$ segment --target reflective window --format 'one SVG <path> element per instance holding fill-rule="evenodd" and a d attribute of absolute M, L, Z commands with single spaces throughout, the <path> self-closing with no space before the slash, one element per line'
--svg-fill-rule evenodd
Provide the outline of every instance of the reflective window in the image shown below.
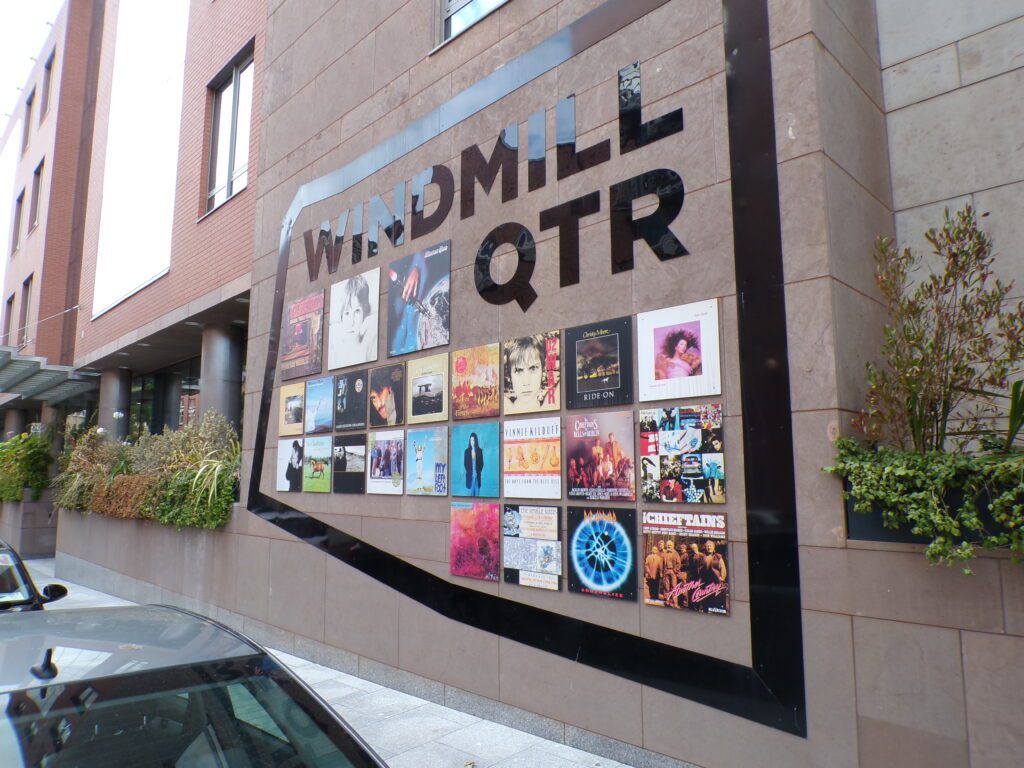
<path fill-rule="evenodd" d="M 12 254 L 17 251 L 20 243 L 21 227 L 25 194 L 24 188 L 16 199 L 13 223 L 11 252 Z"/>
<path fill-rule="evenodd" d="M 246 187 L 248 179 L 249 145 L 251 126 L 253 79 L 254 69 L 251 55 L 232 68 L 229 74 L 221 84 L 214 89 L 212 130 L 210 152 L 209 178 L 206 211 L 212 210 Z"/>
<path fill-rule="evenodd" d="M 40 201 L 42 182 L 42 174 L 45 161 L 41 161 L 35 170 L 33 175 L 30 206 L 29 231 L 33 230 L 39 223 Z"/>
<path fill-rule="evenodd" d="M 30 320 L 33 280 L 33 276 L 31 275 L 23 282 L 22 289 L 22 297 L 20 315 L 18 344 L 19 348 L 25 346 L 28 340 L 27 335 L 27 327 Z"/>
<path fill-rule="evenodd" d="M 23 127 L 22 148 L 23 153 L 27 149 L 31 132 L 31 124 L 34 100 L 35 98 L 35 91 L 33 88 L 25 102 L 25 114 Z"/>
<path fill-rule="evenodd" d="M 12 338 L 14 311 L 15 294 L 12 293 L 6 301 L 5 306 L 3 333 L 3 346 L 10 346 Z"/>
<path fill-rule="evenodd" d="M 40 121 L 41 123 L 48 111 L 51 94 L 52 81 L 52 77 L 55 55 L 55 50 L 49 56 L 44 66 L 40 110 Z"/>
<path fill-rule="evenodd" d="M 447 40 L 459 34 L 495 9 L 504 4 L 508 0 L 442 0 L 443 6 L 443 33 L 442 40 Z"/>

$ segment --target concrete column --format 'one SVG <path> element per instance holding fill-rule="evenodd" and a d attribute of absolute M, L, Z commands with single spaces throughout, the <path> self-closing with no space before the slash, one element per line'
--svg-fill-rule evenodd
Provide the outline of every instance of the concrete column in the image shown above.
<path fill-rule="evenodd" d="M 62 453 L 64 446 L 64 435 L 66 416 L 66 409 L 61 406 L 51 406 L 43 404 L 41 412 L 41 424 L 44 430 L 49 429 L 51 437 L 51 443 L 53 447 L 54 454 L 58 456 Z"/>
<path fill-rule="evenodd" d="M 4 414 L 4 432 L 3 439 L 7 440 L 16 435 L 21 433 L 26 429 L 27 421 L 27 416 L 26 411 L 19 409 L 7 409 Z"/>
<path fill-rule="evenodd" d="M 208 324 L 203 330 L 200 377 L 200 394 L 199 417 L 211 410 L 222 413 L 240 433 L 241 397 L 243 354 L 243 344 L 241 331 L 228 324 Z"/>
<path fill-rule="evenodd" d="M 108 435 L 117 440 L 122 440 L 128 436 L 131 385 L 132 371 L 121 369 L 109 369 L 101 372 L 98 412 L 98 425 L 106 431 Z M 114 418 L 114 412 L 120 412 L 121 418 Z"/>
<path fill-rule="evenodd" d="M 182 390 L 182 380 L 179 374 L 164 374 L 163 379 L 163 390 L 162 394 L 163 410 L 163 425 L 172 430 L 178 429 L 180 425 L 179 413 Z"/>

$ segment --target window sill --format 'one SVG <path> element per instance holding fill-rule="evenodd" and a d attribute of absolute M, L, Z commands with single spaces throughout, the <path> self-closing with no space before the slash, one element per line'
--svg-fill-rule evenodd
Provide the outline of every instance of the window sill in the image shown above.
<path fill-rule="evenodd" d="M 454 34 L 450 37 L 440 43 L 428 52 L 427 56 L 428 58 L 436 53 L 482 22 L 490 16 L 501 9 L 510 0 L 505 0 L 501 3 L 485 13 L 478 19 L 464 29 Z"/>
<path fill-rule="evenodd" d="M 249 188 L 247 185 L 246 187 L 236 192 L 219 204 L 196 219 L 197 224 L 203 221 L 226 206 L 234 200 L 243 195 Z"/>

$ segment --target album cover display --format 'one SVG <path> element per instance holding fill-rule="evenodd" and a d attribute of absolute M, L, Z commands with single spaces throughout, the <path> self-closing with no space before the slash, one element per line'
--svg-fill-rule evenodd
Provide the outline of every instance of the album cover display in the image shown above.
<path fill-rule="evenodd" d="M 304 426 L 305 383 L 300 383 L 281 385 L 279 392 L 279 436 L 302 435 Z"/>
<path fill-rule="evenodd" d="M 631 316 L 569 328 L 565 330 L 566 403 L 569 410 L 599 406 L 627 405 L 634 403 L 633 378 L 633 322 Z"/>
<path fill-rule="evenodd" d="M 499 545 L 500 528 L 498 503 L 482 502 L 454 502 L 451 506 L 450 531 L 450 571 L 452 575 L 490 581 L 499 581 Z"/>
<path fill-rule="evenodd" d="M 369 432 L 367 443 L 368 462 L 367 469 L 367 492 L 371 494 L 398 495 L 403 493 L 404 456 L 405 449 L 403 430 Z"/>
<path fill-rule="evenodd" d="M 451 427 L 451 496 L 463 496 L 497 498 L 500 494 L 499 475 L 501 462 L 499 449 L 500 439 L 500 426 L 498 422 L 483 422 L 485 423 L 456 424 Z"/>
<path fill-rule="evenodd" d="M 679 398 L 686 398 L 721 394 L 719 346 L 718 301 L 709 300 L 638 314 L 637 319 L 638 371 L 641 402 Z"/>
<path fill-rule="evenodd" d="M 336 283 L 331 286 L 330 299 L 328 347 L 328 368 L 332 370 L 376 361 L 378 357 L 378 336 L 380 289 L 380 268 L 375 268 Z"/>
<path fill-rule="evenodd" d="M 500 415 L 501 404 L 500 399 L 501 384 L 500 371 L 500 349 L 498 343 L 493 343 L 462 350 L 452 353 L 451 372 L 451 406 L 453 419 L 463 419 L 496 417 Z"/>
<path fill-rule="evenodd" d="M 305 394 L 305 433 L 312 434 L 331 432 L 333 427 L 334 385 L 334 380 L 332 376 L 307 380 Z"/>
<path fill-rule="evenodd" d="M 301 492 L 303 481 L 303 438 L 299 438 L 278 440 L 277 457 L 276 490 L 284 492 Z"/>
<path fill-rule="evenodd" d="M 306 437 L 304 443 L 303 472 L 302 490 L 306 492 L 328 493 L 331 489 L 333 452 L 332 447 L 332 439 L 329 435 L 320 437 Z"/>
<path fill-rule="evenodd" d="M 649 605 L 727 615 L 731 612 L 728 576 L 728 545 L 726 533 L 726 516 L 721 513 L 709 513 L 646 510 L 643 514 L 642 534 L 645 557 L 643 569 L 644 602 Z"/>
<path fill-rule="evenodd" d="M 448 345 L 450 332 L 450 285 L 451 245 L 448 241 L 392 262 L 388 268 L 388 357 Z"/>
<path fill-rule="evenodd" d="M 640 458 L 642 497 L 644 501 L 675 503 L 701 503 L 724 504 L 726 500 L 722 404 L 712 404 L 651 409 L 640 409 Z"/>
<path fill-rule="evenodd" d="M 406 466 L 406 490 L 409 495 L 448 496 L 448 428 L 444 426 L 427 428 L 409 429 L 407 435 L 407 448 L 409 456 Z"/>
<path fill-rule="evenodd" d="M 505 504 L 502 518 L 503 540 L 503 553 L 502 558 L 505 583 L 558 591 L 562 573 L 561 512 L 560 507 Z"/>
<path fill-rule="evenodd" d="M 278 366 L 281 372 L 281 380 L 288 380 L 321 373 L 322 367 L 322 347 L 324 295 L 322 290 L 286 303 L 282 325 L 281 347 Z"/>
<path fill-rule="evenodd" d="M 448 420 L 448 353 L 442 353 L 408 361 L 406 376 L 408 384 L 407 409 L 407 424 L 413 424 Z"/>
<path fill-rule="evenodd" d="M 511 415 L 560 410 L 561 401 L 561 357 L 560 334 L 557 330 L 505 341 L 502 347 L 502 365 L 504 414 Z"/>
<path fill-rule="evenodd" d="M 561 478 L 561 441 L 559 416 L 545 418 L 507 421 L 503 423 L 503 472 L 504 496 L 512 498 L 562 499 Z"/>
<path fill-rule="evenodd" d="M 385 427 L 405 424 L 405 363 L 398 363 L 369 370 L 369 427 Z"/>
<path fill-rule="evenodd" d="M 567 464 L 566 474 L 569 498 L 593 501 L 636 501 L 636 467 L 633 414 L 630 410 L 621 412 L 576 414 L 568 417 L 566 458 Z"/>
<path fill-rule="evenodd" d="M 367 424 L 368 375 L 366 369 L 335 375 L 334 428 L 339 431 L 345 430 L 365 429 Z"/>
<path fill-rule="evenodd" d="M 365 434 L 356 435 L 341 435 L 333 437 L 333 493 L 350 494 L 364 494 L 366 489 L 366 463 L 367 441 Z"/>
<path fill-rule="evenodd" d="M 637 571 L 636 512 L 632 509 L 569 506 L 567 515 L 568 591 L 630 601 L 637 601 Z"/>

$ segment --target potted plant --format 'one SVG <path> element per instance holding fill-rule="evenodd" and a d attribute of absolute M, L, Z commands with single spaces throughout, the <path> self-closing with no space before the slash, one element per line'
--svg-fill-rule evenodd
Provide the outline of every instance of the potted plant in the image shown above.
<path fill-rule="evenodd" d="M 1016 560 L 1024 551 L 1024 452 L 1018 442 L 1024 418 L 1024 395 L 1020 381 L 1011 383 L 1024 351 L 1024 302 L 1010 303 L 1012 283 L 1004 283 L 993 274 L 993 242 L 979 226 L 974 210 L 969 205 L 951 216 L 947 209 L 941 229 L 932 229 L 925 235 L 933 251 L 926 259 L 908 248 L 899 249 L 889 237 L 878 240 L 875 247 L 876 279 L 888 316 L 878 364 L 868 363 L 866 408 L 854 422 L 864 440 L 838 439 L 836 464 L 825 469 L 846 481 L 846 493 L 856 513 L 881 515 L 885 527 L 909 530 L 927 542 L 925 553 L 931 563 L 960 563 L 966 573 L 977 548 L 1010 550 Z"/>

